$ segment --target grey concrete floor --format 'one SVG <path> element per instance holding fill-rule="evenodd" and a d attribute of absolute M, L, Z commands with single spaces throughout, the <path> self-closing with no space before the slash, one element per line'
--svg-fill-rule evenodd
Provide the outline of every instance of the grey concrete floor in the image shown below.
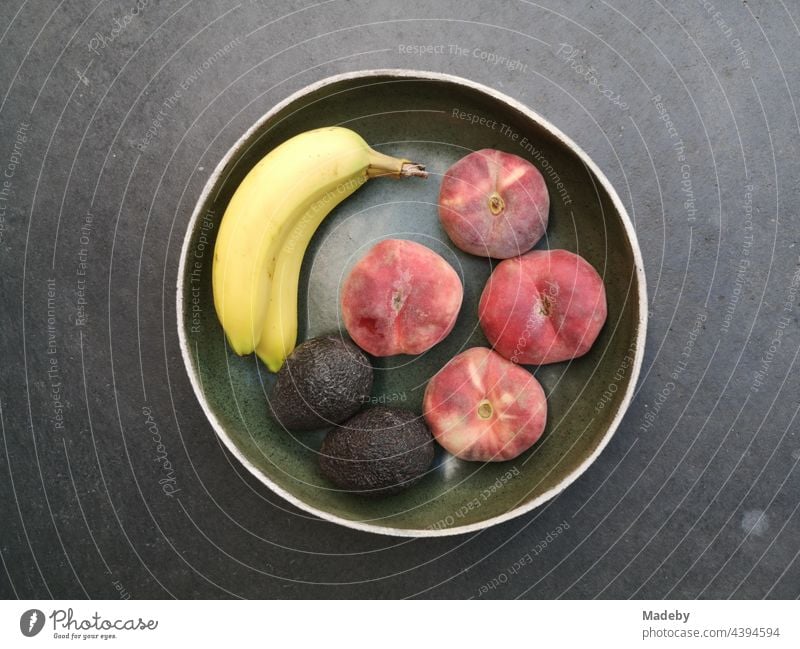
<path fill-rule="evenodd" d="M 800 254 L 798 235 L 800 6 L 790 1 L 717 2 L 718 10 L 693 1 L 499 2 L 332 0 L 325 2 L 150 2 L 78 0 L 67 4 L 6 0 L 0 21 L 0 319 L 2 438 L 0 449 L 0 596 L 25 598 L 210 597 L 795 598 L 800 596 L 800 440 L 797 436 Z M 609 176 L 635 221 L 646 265 L 651 317 L 644 368 L 634 402 L 613 441 L 585 475 L 547 507 L 476 535 L 412 541 L 364 534 L 312 519 L 272 494 L 222 451 L 194 398 L 178 351 L 173 293 L 181 242 L 195 197 L 226 150 L 260 115 L 293 91 L 330 74 L 369 67 L 402 67 L 450 72 L 492 86 L 530 105 L 577 141 Z M 151 409 L 180 480 L 181 500 L 165 497 L 156 481 L 143 404 Z M 565 520 L 570 525 L 530 564 L 517 563 Z"/>

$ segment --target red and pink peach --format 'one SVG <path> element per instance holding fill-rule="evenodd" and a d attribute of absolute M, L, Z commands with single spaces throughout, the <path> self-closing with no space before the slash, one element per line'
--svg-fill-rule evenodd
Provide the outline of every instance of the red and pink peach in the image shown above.
<path fill-rule="evenodd" d="M 484 288 L 479 305 L 479 320 L 486 337 L 497 352 L 512 362 L 537 365 L 558 362 L 580 357 L 589 351 L 608 317 L 604 283 L 596 270 L 582 257 L 564 250 L 531 251 L 520 257 L 503 261 L 495 269 Z"/>
<path fill-rule="evenodd" d="M 463 288 L 458 274 L 441 256 L 425 246 L 408 240 L 389 239 L 380 242 L 370 249 L 364 257 L 357 262 L 345 280 L 341 293 L 341 307 L 345 327 L 356 344 L 374 356 L 389 356 L 399 354 L 421 354 L 445 338 L 453 328 L 462 302 Z"/>
<path fill-rule="evenodd" d="M 503 461 L 513 459 L 532 446 L 542 435 L 547 420 L 547 406 L 544 391 L 534 376 L 525 369 L 508 361 L 490 349 L 477 347 L 459 354 L 440 370 L 429 382 L 424 395 L 423 408 L 424 417 L 438 443 L 455 456 L 463 460 L 482 461 Z"/>
<path fill-rule="evenodd" d="M 491 149 L 483 149 L 467 155 L 449 168 L 442 181 L 439 198 L 439 213 L 442 226 L 456 246 L 464 251 L 475 255 L 503 259 L 520 255 L 531 249 L 544 234 L 548 223 L 549 195 L 544 179 L 536 167 L 522 157 Z"/>

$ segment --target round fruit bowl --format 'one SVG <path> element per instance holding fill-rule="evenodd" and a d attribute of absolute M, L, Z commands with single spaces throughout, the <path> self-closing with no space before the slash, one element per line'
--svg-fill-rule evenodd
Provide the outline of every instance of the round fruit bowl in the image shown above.
<path fill-rule="evenodd" d="M 177 289 L 178 328 L 183 358 L 195 392 L 214 429 L 229 450 L 262 482 L 299 508 L 333 522 L 365 531 L 405 536 L 442 536 L 485 528 L 531 510 L 562 491 L 592 464 L 613 435 L 630 401 L 642 361 L 646 326 L 646 289 L 641 257 L 634 231 L 622 203 L 606 177 L 577 145 L 529 108 L 489 88 L 457 77 L 430 72 L 374 70 L 337 75 L 305 88 L 275 107 L 237 141 L 211 176 L 192 214 L 181 255 Z M 464 300 L 454 329 L 446 339 L 422 355 L 374 358 L 375 380 L 370 403 L 398 406 L 420 413 L 425 384 L 449 360 L 468 347 L 489 346 L 477 322 L 478 300 L 495 262 L 461 252 L 447 239 L 436 213 L 441 175 L 457 160 L 473 150 L 492 147 L 529 159 L 543 174 L 551 196 L 549 228 L 535 249 L 562 248 L 581 254 L 601 274 L 607 291 L 608 319 L 590 353 L 576 360 L 531 368 L 546 391 L 549 415 L 543 436 L 531 449 L 509 462 L 484 463 L 459 461 L 438 448 L 434 466 L 419 483 L 398 495 L 373 499 L 339 491 L 321 475 L 317 456 L 325 432 L 290 434 L 271 419 L 266 399 L 275 378 L 254 355 L 239 357 L 229 349 L 213 306 L 211 254 L 220 220 L 235 189 L 255 163 L 278 144 L 305 130 L 340 124 L 358 132 L 377 151 L 427 163 L 429 179 L 398 182 L 385 179 L 368 183 L 331 213 L 316 233 L 303 262 L 299 302 L 299 340 L 343 330 L 338 298 L 343 280 L 356 261 L 376 242 L 387 237 L 413 240 L 437 251 L 456 269 L 464 285 Z"/>

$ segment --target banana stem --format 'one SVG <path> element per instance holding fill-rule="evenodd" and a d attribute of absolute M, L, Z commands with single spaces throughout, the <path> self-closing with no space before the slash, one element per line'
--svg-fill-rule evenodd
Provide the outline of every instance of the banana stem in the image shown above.
<path fill-rule="evenodd" d="M 425 165 L 420 163 L 410 162 L 405 162 L 402 166 L 400 173 L 401 177 L 416 177 L 427 178 L 429 173 L 425 169 Z"/>
<path fill-rule="evenodd" d="M 396 158 L 370 149 L 369 157 L 370 162 L 367 168 L 367 177 L 371 178 L 384 176 L 403 177 L 416 177 L 427 178 L 428 174 L 424 164 L 413 162 L 403 159 Z"/>

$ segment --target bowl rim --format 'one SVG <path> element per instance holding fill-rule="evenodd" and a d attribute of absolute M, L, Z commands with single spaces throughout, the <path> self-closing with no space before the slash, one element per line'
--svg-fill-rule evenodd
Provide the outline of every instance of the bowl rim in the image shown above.
<path fill-rule="evenodd" d="M 610 181 L 581 147 L 548 120 L 521 102 L 488 86 L 462 77 L 440 72 L 408 69 L 379 68 L 351 71 L 326 77 L 299 89 L 271 108 L 237 139 L 211 173 L 196 203 L 186 229 L 180 255 L 176 288 L 176 318 L 182 358 L 193 390 L 208 420 L 226 447 L 246 469 L 274 492 L 301 510 L 327 521 L 362 531 L 398 537 L 438 537 L 458 535 L 485 529 L 525 514 L 557 496 L 583 474 L 602 452 L 616 431 L 628 409 L 636 388 L 644 357 L 648 312 L 647 289 L 642 256 L 635 230 L 626 209 Z M 218 180 L 234 157 L 239 154 L 246 142 L 274 116 L 286 107 L 312 92 L 341 81 L 367 79 L 371 77 L 395 77 L 399 79 L 443 81 L 483 93 L 509 106 L 535 122 L 575 153 L 591 171 L 606 191 L 620 217 L 632 251 L 636 276 L 639 313 L 636 331 L 636 349 L 630 378 L 621 403 L 599 444 L 583 462 L 556 485 L 532 500 L 505 513 L 476 523 L 440 529 L 399 528 L 360 522 L 341 517 L 309 505 L 278 485 L 247 459 L 228 435 L 207 402 L 195 371 L 184 323 L 184 280 L 192 235 Z"/>

